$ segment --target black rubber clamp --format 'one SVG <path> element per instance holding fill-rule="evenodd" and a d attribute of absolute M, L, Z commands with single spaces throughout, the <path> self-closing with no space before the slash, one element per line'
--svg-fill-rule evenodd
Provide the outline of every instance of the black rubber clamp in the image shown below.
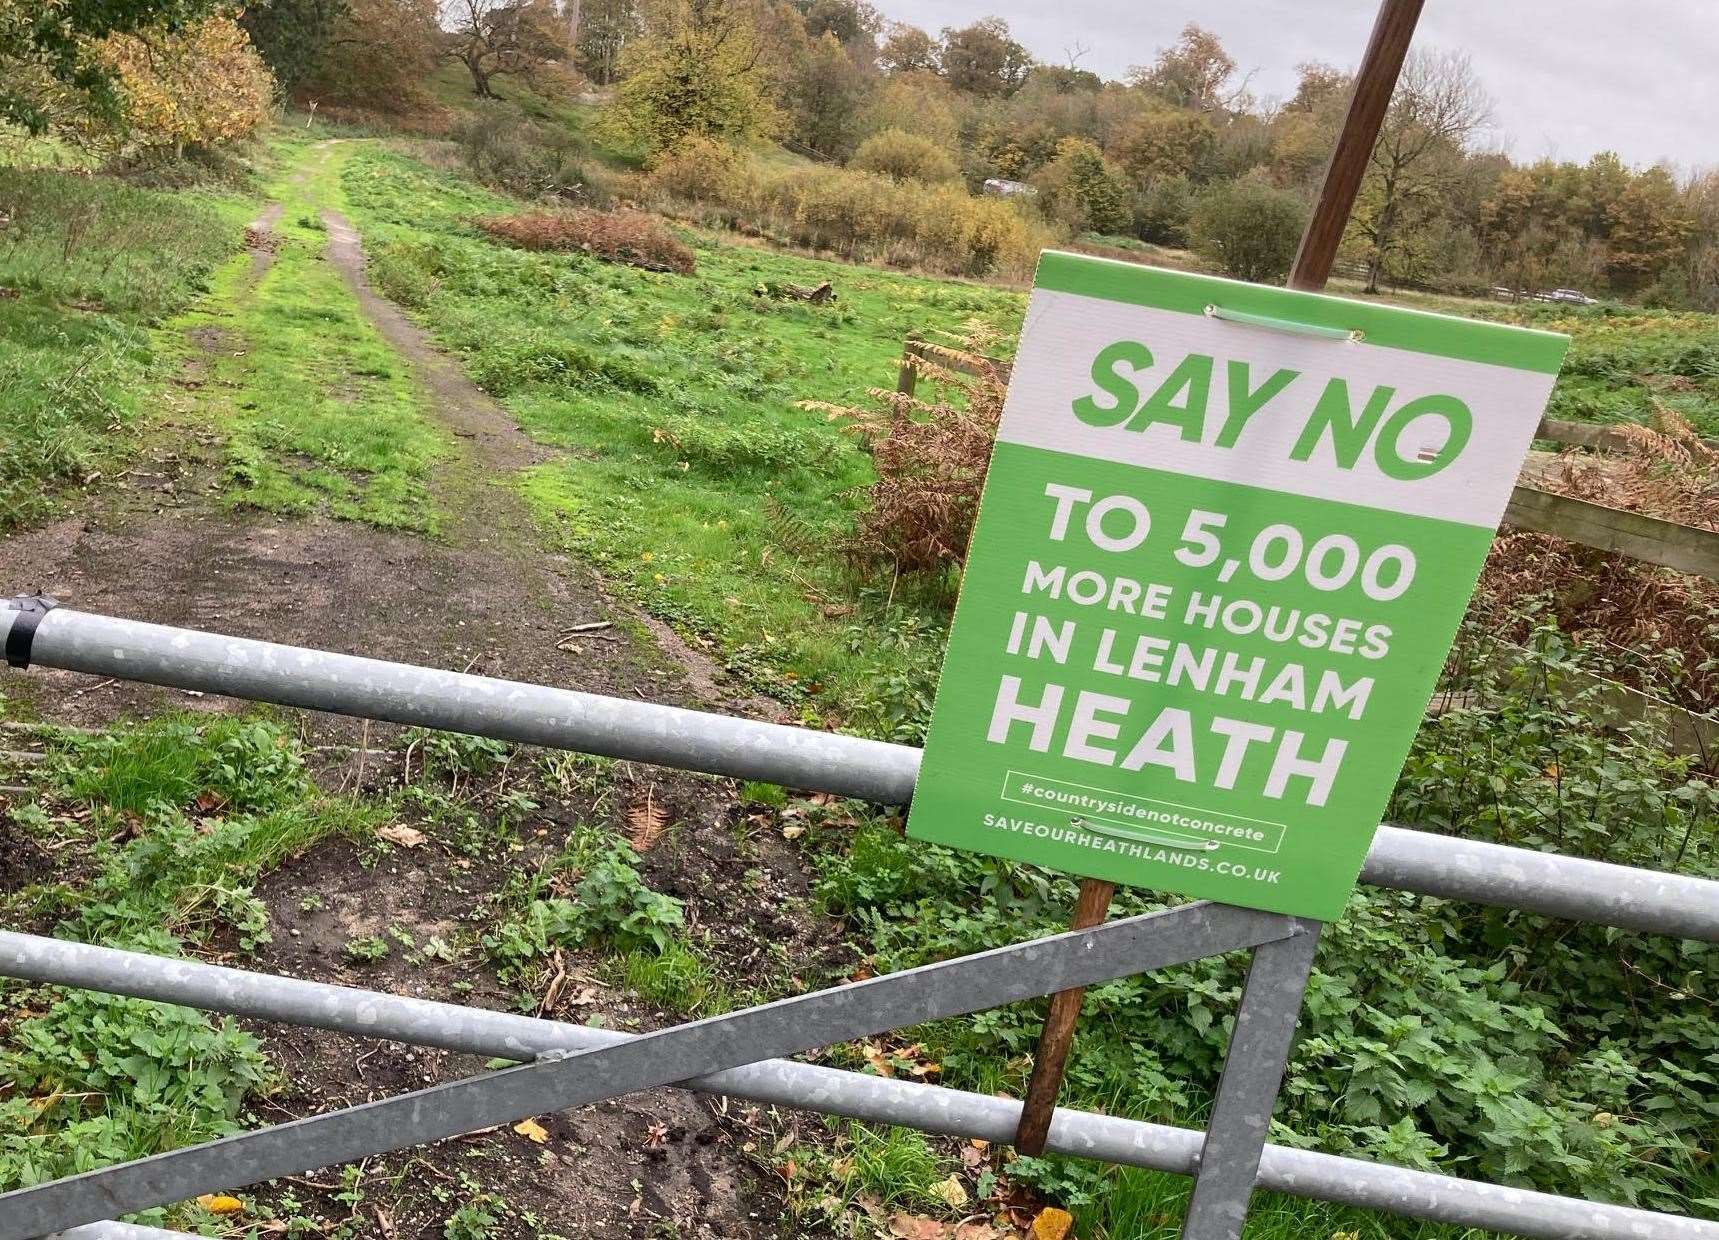
<path fill-rule="evenodd" d="M 12 668 L 23 669 L 30 667 L 34 635 L 43 618 L 60 604 L 54 598 L 41 594 L 6 599 L 0 606 L 7 610 L 18 612 L 7 632 L 5 643 L 5 656 L 7 664 Z"/>

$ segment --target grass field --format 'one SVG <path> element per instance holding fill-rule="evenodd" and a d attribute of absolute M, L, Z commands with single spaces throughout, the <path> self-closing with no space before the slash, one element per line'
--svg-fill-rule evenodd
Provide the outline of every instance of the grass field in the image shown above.
<path fill-rule="evenodd" d="M 57 169 L 0 168 L 0 330 L 0 531 L 44 518 L 65 489 L 94 481 L 114 468 L 132 444 L 143 395 L 164 376 L 163 350 L 151 326 L 186 305 L 210 280 L 215 270 L 241 247 L 245 202 L 239 194 L 177 193 L 138 189 Z"/>
<path fill-rule="evenodd" d="M 369 147 L 343 162 L 342 189 L 373 249 L 372 274 L 384 292 L 415 311 L 535 438 L 568 450 L 568 461 L 529 473 L 521 485 L 556 540 L 591 559 L 656 613 L 713 640 L 743 678 L 799 707 L 808 722 L 830 722 L 909 737 L 941 650 L 942 606 L 921 606 L 910 584 L 858 577 L 833 553 L 871 476 L 866 455 L 825 414 L 795 407 L 800 398 L 863 405 L 868 387 L 892 387 L 902 342 L 910 333 L 957 329 L 977 318 L 1009 339 L 1025 303 L 1017 293 L 790 256 L 703 234 L 693 236 L 699 268 L 692 276 L 655 273 L 583 258 L 523 252 L 488 239 L 469 223 L 474 215 L 511 209 L 510 202 L 394 153 Z M 764 282 L 815 283 L 835 283 L 839 300 L 827 306 L 773 300 L 754 291 Z"/>

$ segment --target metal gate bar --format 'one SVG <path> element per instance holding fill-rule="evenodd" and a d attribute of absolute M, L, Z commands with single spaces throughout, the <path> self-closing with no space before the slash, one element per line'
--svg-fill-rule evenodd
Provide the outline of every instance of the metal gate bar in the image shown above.
<path fill-rule="evenodd" d="M 0 1194 L 0 1240 L 31 1240 L 54 1230 L 177 1202 L 198 1195 L 385 1153 L 734 1067 L 1104 981 L 1292 937 L 1310 937 L 1306 923 L 1276 914 L 1198 902 L 800 995 L 639 1036 L 626 1041 L 434 1087 Z M 1223 1240 L 1225 1233 L 1189 1227 L 1188 1240 Z"/>
<path fill-rule="evenodd" d="M 1239 1240 L 1292 1043 L 1319 937 L 1316 927 L 1308 933 L 1260 946 L 1251 958 L 1198 1163 L 1199 1170 L 1185 1220 L 1185 1235 L 1218 1240 Z"/>
<path fill-rule="evenodd" d="M 528 1060 L 547 1052 L 610 1045 L 635 1035 L 494 1011 L 0 931 L 0 975 L 173 1003 L 224 1013 L 497 1058 Z M 1258 1187 L 1393 1214 L 1552 1240 L 1719 1240 L 1719 1224 L 1268 1144 L 1260 1161 Z M 682 1088 L 1006 1145 L 1019 1124 L 1019 1101 L 785 1060 L 770 1060 L 676 1084 Z M 1056 1111 L 1047 1145 L 1050 1152 L 1189 1176 L 1197 1170 L 1203 1134 L 1187 1129 L 1063 1108 Z"/>
<path fill-rule="evenodd" d="M 33 637 L 30 661 L 36 665 L 307 709 L 428 727 L 836 793 L 892 805 L 910 800 L 922 752 L 916 748 L 727 716 L 109 617 L 58 607 L 42 617 Z M 1361 871 L 1360 881 L 1437 897 L 1512 908 L 1634 930 L 1719 941 L 1719 900 L 1708 880 L 1381 825 Z M 0 601 L 0 644 L 17 621 L 22 600 Z"/>

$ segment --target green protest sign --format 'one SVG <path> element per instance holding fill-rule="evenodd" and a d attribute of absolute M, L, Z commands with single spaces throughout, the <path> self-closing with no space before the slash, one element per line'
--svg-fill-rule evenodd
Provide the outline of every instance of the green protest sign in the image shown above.
<path fill-rule="evenodd" d="M 1327 920 L 1341 911 L 1428 701 L 1561 363 L 1566 336 L 1057 253 L 1046 253 L 1039 268 L 971 547 L 908 827 L 911 836 L 1119 882 Z"/>

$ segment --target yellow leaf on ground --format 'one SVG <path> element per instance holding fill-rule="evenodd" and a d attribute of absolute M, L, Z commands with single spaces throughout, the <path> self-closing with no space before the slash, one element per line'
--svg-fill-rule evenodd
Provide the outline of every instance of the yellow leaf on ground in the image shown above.
<path fill-rule="evenodd" d="M 953 1209 L 957 1209 L 967 1204 L 968 1196 L 965 1186 L 957 1175 L 952 1174 L 934 1186 L 932 1192 Z"/>
<path fill-rule="evenodd" d="M 198 1204 L 203 1208 L 211 1213 L 222 1215 L 235 1213 L 243 1209 L 243 1203 L 234 1196 L 220 1194 L 204 1194 L 196 1198 Z"/>
<path fill-rule="evenodd" d="M 425 840 L 423 832 L 415 828 L 402 824 L 390 824 L 379 829 L 377 833 L 380 838 L 404 848 L 414 848 L 423 844 Z"/>
<path fill-rule="evenodd" d="M 1073 1216 L 1066 1211 L 1052 1207 L 1047 1207 L 1034 1218 L 1030 1231 L 1031 1240 L 1067 1240 L 1071 1235 L 1073 1224 Z"/>
<path fill-rule="evenodd" d="M 550 1140 L 550 1135 L 544 1127 L 533 1119 L 528 1118 L 513 1126 L 513 1131 L 537 1144 L 545 1144 Z"/>

